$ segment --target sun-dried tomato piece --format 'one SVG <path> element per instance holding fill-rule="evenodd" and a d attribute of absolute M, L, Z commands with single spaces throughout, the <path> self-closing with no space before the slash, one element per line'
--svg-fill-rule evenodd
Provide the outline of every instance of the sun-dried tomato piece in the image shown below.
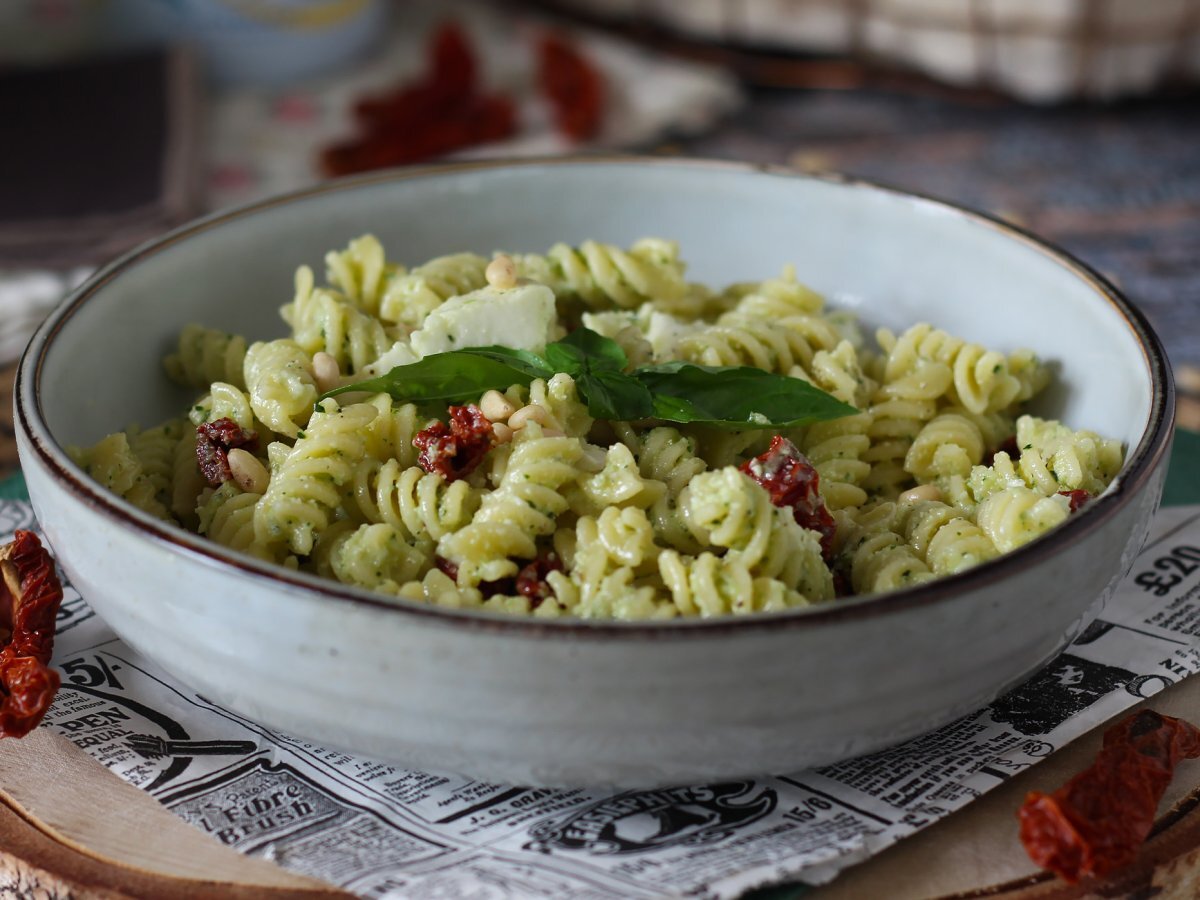
<path fill-rule="evenodd" d="M 447 95 L 462 97 L 470 96 L 477 88 L 478 65 L 475 52 L 466 33 L 458 22 L 450 20 L 443 23 L 434 34 L 428 48 L 428 64 L 430 80 L 441 88 Z"/>
<path fill-rule="evenodd" d="M 60 675 L 48 665 L 51 657 L 57 612 L 62 599 L 62 588 L 51 557 L 33 532 L 17 530 L 12 542 L 0 548 L 0 660 L 0 737 L 22 737 L 39 724 L 60 684 Z"/>
<path fill-rule="evenodd" d="M 510 577 L 496 580 L 480 582 L 476 587 L 484 598 L 488 598 L 499 595 L 512 596 L 517 590 L 517 584 L 516 579 Z M 435 567 L 457 583 L 459 566 L 452 561 L 440 556 L 436 556 L 434 562 Z"/>
<path fill-rule="evenodd" d="M 469 147 L 502 139 L 516 131 L 516 110 L 511 100 L 504 95 L 496 94 L 470 98 L 456 105 L 440 108 L 435 116 L 411 120 L 407 118 L 378 127 L 366 137 L 328 147 L 322 154 L 322 165 L 329 174 L 334 175 L 414 163 Z"/>
<path fill-rule="evenodd" d="M 417 79 L 381 94 L 360 99 L 353 106 L 355 117 L 369 129 L 434 118 L 441 108 L 470 97 L 476 92 L 478 65 L 469 38 L 458 23 L 451 20 L 444 23 L 431 36 L 427 45 L 425 70 Z"/>
<path fill-rule="evenodd" d="M 1076 490 L 1060 491 L 1057 494 L 1069 498 L 1069 510 L 1072 514 L 1081 508 L 1092 498 L 1088 491 L 1080 489 L 1074 489 Z"/>
<path fill-rule="evenodd" d="M 416 434 L 413 439 L 413 445 L 419 450 L 418 463 L 425 472 L 439 474 L 448 481 L 456 480 L 453 462 L 458 450 L 457 443 L 448 425 L 438 420 Z"/>
<path fill-rule="evenodd" d="M 557 554 L 551 551 L 533 560 L 520 570 L 516 578 L 516 592 L 529 599 L 532 610 L 536 609 L 546 600 L 555 596 L 553 589 L 546 580 L 546 576 L 553 571 L 563 571 L 563 565 Z"/>
<path fill-rule="evenodd" d="M 1200 757 L 1200 730 L 1184 721 L 1145 710 L 1128 716 L 1105 733 L 1103 746 L 1092 765 L 1050 795 L 1031 791 L 1019 811 L 1021 841 L 1033 861 L 1073 884 L 1086 876 L 1103 876 L 1133 862 L 1152 827 L 1158 805 L 1179 760 Z"/>
<path fill-rule="evenodd" d="M 768 491 L 775 506 L 792 508 L 797 524 L 819 533 L 822 552 L 827 561 L 832 559 L 836 525 L 819 492 L 819 473 L 792 442 L 776 434 L 766 452 L 743 463 L 740 469 Z"/>
<path fill-rule="evenodd" d="M 459 566 L 453 562 L 439 555 L 435 557 L 434 563 L 436 568 L 451 579 L 457 581 Z"/>
<path fill-rule="evenodd" d="M 510 596 L 518 594 L 531 600 L 531 609 L 536 609 L 546 600 L 555 596 L 553 590 L 546 581 L 546 576 L 553 571 L 563 571 L 563 564 L 555 552 L 551 551 L 540 556 L 523 567 L 515 578 L 507 578 L 478 583 L 477 587 L 485 598 L 501 595 Z M 459 566 L 452 561 L 440 556 L 435 556 L 434 566 L 453 580 L 457 581 Z"/>
<path fill-rule="evenodd" d="M 437 421 L 413 437 L 413 445 L 419 450 L 418 463 L 426 472 L 439 474 L 449 482 L 466 477 L 478 466 L 495 442 L 492 424 L 476 405 L 449 406 L 449 423 Z"/>
<path fill-rule="evenodd" d="M 258 444 L 258 437 L 255 431 L 243 429 L 230 418 L 222 418 L 210 423 L 203 423 L 197 427 L 196 457 L 201 472 L 211 487 L 218 487 L 232 477 L 228 462 L 228 451 L 235 448 L 242 448 L 254 451 Z"/>
<path fill-rule="evenodd" d="M 595 136 L 603 123 L 605 100 L 605 82 L 603 74 L 566 38 L 560 34 L 548 33 L 541 37 L 538 47 L 538 82 L 553 108 L 558 129 L 565 135 L 575 141 L 585 141 Z"/>
<path fill-rule="evenodd" d="M 517 131 L 516 106 L 506 94 L 481 92 L 478 82 L 478 63 L 467 33 L 454 21 L 443 24 L 429 40 L 425 72 L 414 81 L 379 96 L 362 99 L 355 104 L 356 117 L 365 130 L 359 137 L 325 148 L 319 163 L 328 175 L 338 175 L 415 163 L 479 144 L 503 139 Z"/>
<path fill-rule="evenodd" d="M 988 455 L 984 463 L 985 465 L 989 466 L 993 465 L 996 454 L 1004 452 L 1014 461 L 1020 458 L 1020 449 L 1015 435 L 1009 437 L 998 447 Z"/>

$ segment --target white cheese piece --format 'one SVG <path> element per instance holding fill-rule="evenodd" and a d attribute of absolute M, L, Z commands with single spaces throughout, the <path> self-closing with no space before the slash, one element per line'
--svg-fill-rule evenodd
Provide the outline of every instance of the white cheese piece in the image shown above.
<path fill-rule="evenodd" d="M 650 314 L 645 333 L 646 338 L 650 343 L 656 359 L 671 359 L 676 357 L 676 346 L 683 337 L 698 330 L 698 325 L 680 320 L 668 314 L 655 311 Z"/>
<path fill-rule="evenodd" d="M 449 299 L 427 316 L 421 329 L 413 333 L 410 339 L 413 350 L 421 357 L 464 348 L 498 345 L 514 349 L 541 351 L 552 338 L 556 319 L 555 298 L 550 288 L 540 284 L 530 283 L 504 290 L 486 288 Z"/>
<path fill-rule="evenodd" d="M 607 311 L 598 313 L 590 312 L 583 313 L 582 324 L 591 330 L 605 337 L 614 338 L 625 328 L 632 326 L 641 328 L 634 311 L 621 310 L 619 311 Z"/>
<path fill-rule="evenodd" d="M 360 374 L 364 377 L 371 378 L 386 374 L 394 367 L 407 365 L 417 361 L 418 357 L 406 341 L 397 341 L 391 348 L 376 360 L 363 368 Z"/>

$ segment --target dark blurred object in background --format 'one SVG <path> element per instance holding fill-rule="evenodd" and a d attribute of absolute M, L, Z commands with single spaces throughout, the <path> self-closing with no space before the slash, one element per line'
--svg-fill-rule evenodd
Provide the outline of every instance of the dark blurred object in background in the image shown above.
<path fill-rule="evenodd" d="M 101 262 L 172 225 L 194 216 L 200 209 L 197 159 L 198 92 L 195 68 L 188 54 L 157 52 L 43 68 L 14 68 L 0 72 L 0 105 L 8 138 L 0 143 L 0 265 L 61 267 Z"/>

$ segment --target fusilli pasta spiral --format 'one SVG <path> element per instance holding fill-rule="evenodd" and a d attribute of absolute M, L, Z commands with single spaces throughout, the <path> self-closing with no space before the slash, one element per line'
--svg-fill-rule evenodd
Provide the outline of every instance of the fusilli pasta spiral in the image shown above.
<path fill-rule="evenodd" d="M 231 335 L 219 330 L 192 324 L 184 327 L 179 338 L 177 351 L 163 359 L 164 369 L 173 381 L 186 387 L 205 388 L 213 381 L 227 381 L 239 387 L 244 386 L 243 373 L 243 362 L 247 348 L 245 339 L 239 335 Z"/>
<path fill-rule="evenodd" d="M 362 430 L 376 418 L 378 410 L 370 404 L 359 404 L 340 408 L 332 401 L 325 401 L 320 412 L 315 413 L 306 431 L 270 478 L 269 486 L 255 510 L 254 523 L 257 540 L 264 545 L 283 543 L 295 554 L 309 554 L 320 531 L 327 527 L 341 503 L 344 490 L 349 488 L 355 468 L 354 461 L 365 454 Z"/>
<path fill-rule="evenodd" d="M 437 257 L 391 280 L 379 305 L 379 317 L 386 323 L 397 323 L 416 329 L 430 313 L 448 299 L 480 289 L 486 284 L 485 272 L 488 261 L 481 256 L 468 252 Z"/>
<path fill-rule="evenodd" d="M 324 352 L 335 358 L 343 372 L 356 373 L 374 361 L 391 348 L 396 340 L 377 318 L 359 309 L 344 296 L 323 288 L 315 288 L 312 270 L 304 266 L 298 270 L 295 281 L 295 299 L 281 309 L 281 315 L 292 328 L 294 341 L 308 354 Z"/>
<path fill-rule="evenodd" d="M 378 313 L 381 299 L 389 278 L 404 274 L 402 267 L 387 264 L 382 244 L 372 235 L 364 235 L 350 241 L 346 249 L 341 251 L 331 251 L 325 255 L 327 281 L 351 302 L 368 314 L 374 315 Z"/>
<path fill-rule="evenodd" d="M 533 559 L 537 554 L 537 539 L 553 533 L 556 519 L 568 506 L 560 491 L 563 486 L 577 477 L 582 448 L 579 439 L 564 437 L 542 437 L 535 423 L 525 428 L 527 434 L 514 449 L 504 476 L 496 489 L 485 496 L 472 522 L 456 532 L 442 538 L 437 545 L 439 554 L 457 565 L 459 584 L 471 585 L 515 575 L 519 568 L 514 559 Z"/>
<path fill-rule="evenodd" d="M 318 393 L 312 371 L 312 359 L 294 340 L 283 339 L 252 344 L 245 357 L 245 381 L 254 415 L 275 432 L 292 438 L 296 437 L 311 415 Z"/>
<path fill-rule="evenodd" d="M 1110 486 L 1124 463 L 1121 443 L 1022 413 L 1021 405 L 1047 385 L 1053 370 L 1028 350 L 991 350 L 923 322 L 897 334 L 880 328 L 872 343 L 852 311 L 832 309 L 787 266 L 779 277 L 718 288 L 687 282 L 677 243 L 650 237 L 625 249 L 593 241 L 510 258 L 452 252 L 409 269 L 387 258 L 379 241 L 366 234 L 325 255 L 323 285 L 306 265 L 297 269 L 294 297 L 280 309 L 292 336 L 256 343 L 200 325 L 188 326 L 164 365 L 171 378 L 200 392 L 184 418 L 110 435 L 71 455 L 87 474 L 138 508 L 189 528 L 234 551 L 374 592 L 390 601 L 550 619 L 662 619 L 778 611 L 834 601 L 835 593 L 872 594 L 911 586 L 975 566 L 1033 540 Z M 653 365 L 666 372 L 698 366 L 750 366 L 809 383 L 857 408 L 852 415 L 772 430 L 721 421 L 611 421 L 594 415 L 599 372 Z M 403 367 L 435 354 L 489 340 L 493 335 L 539 374 L 558 365 L 567 372 L 459 391 L 440 385 L 421 403 L 398 403 L 387 393 L 343 393 L 316 403 L 330 388 L 383 375 L 409 387 L 439 368 L 427 365 L 406 380 Z M 580 343 L 549 346 L 580 323 L 596 333 Z M 571 363 L 590 340 L 608 355 Z M 660 415 L 688 398 L 652 398 Z M 471 368 L 462 355 L 445 361 Z"/>
<path fill-rule="evenodd" d="M 612 245 L 585 240 L 577 249 L 561 243 L 554 246 L 543 256 L 532 254 L 516 257 L 518 274 L 551 287 L 558 296 L 577 297 L 592 309 L 612 305 L 630 310 L 650 300 L 668 305 L 679 303 L 688 294 L 677 245 L 669 241 L 646 239 L 636 243 L 626 251 Z"/>

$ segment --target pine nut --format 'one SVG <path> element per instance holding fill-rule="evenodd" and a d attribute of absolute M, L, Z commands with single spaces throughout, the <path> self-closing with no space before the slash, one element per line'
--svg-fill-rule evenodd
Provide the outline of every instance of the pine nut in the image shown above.
<path fill-rule="evenodd" d="M 516 264 L 510 256 L 503 254 L 498 254 L 486 267 L 485 276 L 488 283 L 491 287 L 502 290 L 513 288 L 517 286 Z"/>
<path fill-rule="evenodd" d="M 902 493 L 898 498 L 898 503 L 914 503 L 922 501 L 939 501 L 943 500 L 941 490 L 935 484 L 923 484 Z"/>
<path fill-rule="evenodd" d="M 269 482 L 269 474 L 261 462 L 249 452 L 241 448 L 234 448 L 228 451 L 228 463 L 233 480 L 247 493 L 263 494 L 267 489 Z"/>
<path fill-rule="evenodd" d="M 494 438 L 497 444 L 504 444 L 510 442 L 513 436 L 513 429 L 504 423 L 494 423 L 492 429 Z"/>
<path fill-rule="evenodd" d="M 579 466 L 581 470 L 591 473 L 598 473 L 603 470 L 607 460 L 607 453 L 603 448 L 593 445 L 585 444 L 583 453 L 579 462 Z"/>
<path fill-rule="evenodd" d="M 486 392 L 481 399 L 479 405 L 481 411 L 486 418 L 493 422 L 501 422 L 507 420 L 518 408 L 506 397 L 498 391 L 493 389 Z"/>
<path fill-rule="evenodd" d="M 335 357 L 326 352 L 321 351 L 313 355 L 312 365 L 314 380 L 320 392 L 324 393 L 339 386 L 341 376 L 340 367 Z"/>
<path fill-rule="evenodd" d="M 515 430 L 522 428 L 530 420 L 537 422 L 539 424 L 544 424 L 547 419 L 547 412 L 542 406 L 535 404 L 531 404 L 520 408 L 511 414 L 508 419 L 509 426 Z"/>
<path fill-rule="evenodd" d="M 553 428 L 547 428 L 543 430 L 543 437 L 548 438 L 553 438 L 564 437 L 567 435 L 563 431 Z"/>

